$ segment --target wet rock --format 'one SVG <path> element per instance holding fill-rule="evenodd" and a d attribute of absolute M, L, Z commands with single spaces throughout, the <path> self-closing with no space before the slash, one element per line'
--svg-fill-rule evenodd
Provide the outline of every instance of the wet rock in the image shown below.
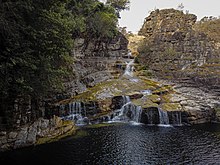
<path fill-rule="evenodd" d="M 8 133 L 6 131 L 0 131 L 0 136 L 4 136 Z"/>
<path fill-rule="evenodd" d="M 142 111 L 140 122 L 142 123 L 149 124 L 159 124 L 160 122 L 158 110 L 158 108 L 154 107 L 150 107 L 148 108 L 144 108 Z"/>
<path fill-rule="evenodd" d="M 21 128 L 21 130 L 19 132 L 16 140 L 14 146 L 15 149 L 18 148 L 27 146 L 26 140 L 27 140 L 28 131 L 28 127 L 27 126 L 23 128 Z"/>
<path fill-rule="evenodd" d="M 0 146 L 5 144 L 6 142 L 7 144 L 7 137 L 5 136 L 1 136 L 0 139 Z"/>
<path fill-rule="evenodd" d="M 42 118 L 41 120 L 40 118 L 39 127 L 42 131 L 43 130 L 48 128 L 49 124 L 49 120 L 45 119 Z"/>
<path fill-rule="evenodd" d="M 37 121 L 29 127 L 27 138 L 27 142 L 28 144 L 32 144 L 36 143 L 37 133 L 38 132 L 37 129 L 38 125 L 38 121 Z"/>
<path fill-rule="evenodd" d="M 8 135 L 8 141 L 9 143 L 12 142 L 16 141 L 16 138 L 18 134 L 17 132 L 10 132 Z"/>
<path fill-rule="evenodd" d="M 154 103 L 160 103 L 161 99 L 159 95 L 153 94 L 152 95 L 148 95 L 147 98 L 148 99 L 149 99 Z"/>

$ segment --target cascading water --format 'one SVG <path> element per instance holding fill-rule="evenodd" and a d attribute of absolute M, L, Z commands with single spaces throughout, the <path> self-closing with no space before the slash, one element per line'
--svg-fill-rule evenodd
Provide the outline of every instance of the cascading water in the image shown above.
<path fill-rule="evenodd" d="M 134 105 L 130 100 L 129 96 L 122 96 L 123 100 L 122 104 L 123 104 L 121 108 L 117 110 L 112 114 L 111 113 L 112 118 L 109 120 L 111 121 L 118 122 L 116 121 L 126 122 L 133 121 L 139 123 L 140 121 L 142 110 L 143 109 L 139 106 Z"/>
<path fill-rule="evenodd" d="M 167 112 L 162 110 L 163 109 L 158 108 L 159 116 L 160 124 L 163 125 L 169 125 L 169 118 Z"/>
<path fill-rule="evenodd" d="M 126 68 L 124 74 L 124 76 L 128 76 L 132 77 L 133 75 L 134 67 L 133 66 L 134 60 L 131 60 L 131 61 L 127 63 Z"/>
<path fill-rule="evenodd" d="M 81 103 L 82 102 L 71 102 L 73 103 L 69 103 L 68 108 L 67 115 L 63 116 L 62 118 L 65 120 L 72 120 L 78 125 L 83 125 L 87 123 L 88 122 L 88 118 L 86 116 L 86 108 L 85 104 Z M 61 104 L 60 109 L 62 112 L 65 108 L 65 106 L 63 105 L 62 106 Z M 82 109 L 82 104 L 83 104 L 83 108 Z"/>
<path fill-rule="evenodd" d="M 123 102 L 122 104 L 124 105 L 125 104 L 131 102 L 130 97 L 128 96 L 122 96 Z"/>
<path fill-rule="evenodd" d="M 133 76 L 134 68 L 133 63 L 134 65 L 134 60 L 131 60 L 131 61 L 127 63 L 125 71 L 123 75 L 123 77 L 125 77 L 129 79 L 129 80 L 134 82 L 138 82 L 139 80 Z"/>

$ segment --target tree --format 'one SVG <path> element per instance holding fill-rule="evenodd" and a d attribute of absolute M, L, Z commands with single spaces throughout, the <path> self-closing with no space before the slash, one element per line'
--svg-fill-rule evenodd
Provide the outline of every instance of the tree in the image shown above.
<path fill-rule="evenodd" d="M 129 9 L 130 1 L 131 0 L 107 0 L 106 4 L 107 4 L 113 7 L 114 8 L 115 8 L 117 16 L 120 18 L 120 14 L 119 13 L 123 10 L 128 10 Z"/>
<path fill-rule="evenodd" d="M 73 46 L 73 42 L 75 38 L 82 37 L 87 41 L 110 41 L 117 33 L 117 22 L 116 9 L 110 5 L 106 5 L 96 0 L 16 0 L 0 0 L 0 87 L 0 116 L 4 115 L 9 118 L 13 116 L 15 98 L 27 96 L 33 100 L 45 98 L 58 92 L 63 92 L 63 87 L 64 77 L 68 78 L 72 77 L 72 67 L 73 60 L 70 54 Z"/>

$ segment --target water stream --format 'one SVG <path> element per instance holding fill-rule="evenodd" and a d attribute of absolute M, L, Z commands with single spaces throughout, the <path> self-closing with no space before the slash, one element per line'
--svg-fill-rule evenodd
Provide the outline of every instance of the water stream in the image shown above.
<path fill-rule="evenodd" d="M 159 115 L 160 125 L 169 125 L 169 119 L 168 114 L 165 110 L 164 112 L 161 108 L 158 108 Z"/>
<path fill-rule="evenodd" d="M 86 108 L 85 104 L 81 103 L 82 102 L 72 102 L 68 104 L 67 109 L 67 114 L 63 115 L 61 118 L 65 120 L 70 120 L 74 121 L 76 125 L 84 125 L 89 123 L 86 112 Z M 61 111 L 65 111 L 65 107 L 64 105 L 60 105 L 60 109 Z M 83 104 L 83 106 L 81 105 Z"/>

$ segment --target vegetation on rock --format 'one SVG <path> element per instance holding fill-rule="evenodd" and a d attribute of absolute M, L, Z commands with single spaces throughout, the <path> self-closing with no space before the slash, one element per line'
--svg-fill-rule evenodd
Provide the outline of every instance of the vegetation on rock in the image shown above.
<path fill-rule="evenodd" d="M 220 66 L 219 56 L 220 52 L 219 45 L 219 19 L 212 18 L 210 19 L 204 19 L 196 23 L 196 16 L 190 13 L 185 14 L 181 11 L 172 9 L 167 9 L 159 10 L 157 9 L 148 16 L 138 34 L 145 36 L 145 39 L 140 42 L 138 48 L 138 55 L 136 61 L 141 65 L 148 68 L 149 71 L 145 71 L 141 74 L 148 76 L 149 72 L 160 78 L 166 79 L 183 83 L 194 83 L 195 86 L 202 86 L 218 92 L 220 88 L 219 74 Z"/>
<path fill-rule="evenodd" d="M 65 88 L 63 84 L 65 79 L 69 79 L 70 77 L 74 77 L 72 65 L 74 60 L 71 55 L 74 45 L 74 39 L 79 38 L 85 38 L 85 49 L 89 41 L 98 42 L 102 41 L 107 43 L 111 40 L 118 34 L 117 25 L 117 12 L 127 8 L 128 2 L 126 1 L 118 6 L 111 2 L 111 5 L 102 3 L 97 0 L 51 0 L 47 1 L 39 0 L 19 0 L 17 1 L 8 0 L 1 1 L 0 10 L 0 98 L 1 102 L 0 107 L 0 123 L 11 127 L 14 124 L 24 124 L 41 116 L 41 112 L 38 112 L 40 101 L 59 92 L 63 92 Z M 14 121 L 15 119 L 23 110 L 19 109 L 19 104 L 24 104 L 32 107 L 28 109 L 33 112 L 33 116 L 29 117 L 24 120 Z"/>

